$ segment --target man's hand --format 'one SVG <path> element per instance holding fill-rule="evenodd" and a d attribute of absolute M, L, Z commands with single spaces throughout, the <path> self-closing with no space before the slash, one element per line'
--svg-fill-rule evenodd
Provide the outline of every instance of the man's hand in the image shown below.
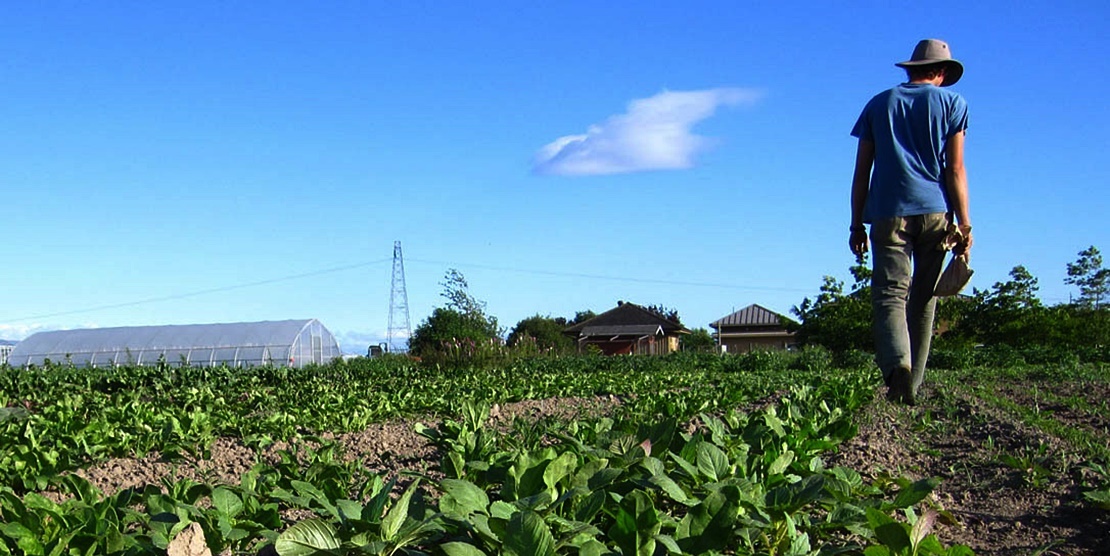
<path fill-rule="evenodd" d="M 868 236 L 866 231 L 862 229 L 852 230 L 850 237 L 849 243 L 852 253 L 859 257 L 868 252 Z"/>
<path fill-rule="evenodd" d="M 970 249 L 973 243 L 970 225 L 961 225 L 949 224 L 946 234 L 940 247 L 945 250 L 951 250 L 956 256 L 964 256 L 968 261 Z"/>
<path fill-rule="evenodd" d="M 970 225 L 962 225 L 958 227 L 960 234 L 960 240 L 953 249 L 953 252 L 958 255 L 963 255 L 968 258 L 973 242 L 973 238 Z"/>
<path fill-rule="evenodd" d="M 871 141 L 860 138 L 858 145 L 851 191 L 851 218 L 849 246 L 852 252 L 858 257 L 862 257 L 868 250 L 868 237 L 864 223 L 864 213 L 870 185 L 870 176 L 875 157 L 875 144 Z"/>

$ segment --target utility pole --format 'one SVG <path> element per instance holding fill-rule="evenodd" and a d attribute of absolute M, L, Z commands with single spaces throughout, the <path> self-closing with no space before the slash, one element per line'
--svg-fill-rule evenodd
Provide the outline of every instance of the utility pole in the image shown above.
<path fill-rule="evenodd" d="M 390 303 L 387 334 L 387 345 L 389 353 L 403 353 L 408 351 L 408 342 L 411 335 L 411 330 L 402 254 L 401 241 L 395 241 L 394 245 Z"/>

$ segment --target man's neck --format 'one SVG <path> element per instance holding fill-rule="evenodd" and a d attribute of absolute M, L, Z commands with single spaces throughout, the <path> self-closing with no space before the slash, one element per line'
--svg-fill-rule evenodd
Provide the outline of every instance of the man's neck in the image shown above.
<path fill-rule="evenodd" d="M 924 85 L 928 84 L 940 87 L 944 80 L 944 75 L 940 75 L 933 78 L 923 78 L 911 80 L 907 84 Z"/>

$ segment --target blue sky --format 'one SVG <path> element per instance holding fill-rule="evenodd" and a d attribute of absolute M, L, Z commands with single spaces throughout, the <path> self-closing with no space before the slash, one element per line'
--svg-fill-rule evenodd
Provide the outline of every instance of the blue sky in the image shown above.
<path fill-rule="evenodd" d="M 1066 265 L 1091 244 L 1110 256 L 1107 105 L 1110 8 L 1103 2 L 956 2 L 910 3 L 568 2 L 390 2 L 248 3 L 192 2 L 13 3 L 5 7 L 0 27 L 0 198 L 4 272 L 0 276 L 0 338 L 18 339 L 38 329 L 319 318 L 351 353 L 381 339 L 387 326 L 393 241 L 402 241 L 412 326 L 440 305 L 444 271 L 456 267 L 505 328 L 530 315 L 572 316 L 578 310 L 606 311 L 619 300 L 676 307 L 686 325 L 697 328 L 753 302 L 786 314 L 831 275 L 848 281 L 848 195 L 855 144 L 848 133 L 866 99 L 905 77 L 892 63 L 908 58 L 917 39 L 945 38 L 967 70 L 957 89 L 972 109 L 966 150 L 976 241 L 973 286 L 988 288 L 1021 263 L 1037 277 L 1047 303 L 1067 302 Z"/>

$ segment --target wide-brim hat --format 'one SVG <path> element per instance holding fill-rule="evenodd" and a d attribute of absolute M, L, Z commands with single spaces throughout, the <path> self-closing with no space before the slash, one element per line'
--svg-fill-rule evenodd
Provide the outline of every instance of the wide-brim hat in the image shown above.
<path fill-rule="evenodd" d="M 926 39 L 920 41 L 916 46 L 910 60 L 894 64 L 902 68 L 944 63 L 947 67 L 944 80 L 940 86 L 949 86 L 955 84 L 962 76 L 964 69 L 962 64 L 952 57 L 948 44 L 938 39 Z"/>

